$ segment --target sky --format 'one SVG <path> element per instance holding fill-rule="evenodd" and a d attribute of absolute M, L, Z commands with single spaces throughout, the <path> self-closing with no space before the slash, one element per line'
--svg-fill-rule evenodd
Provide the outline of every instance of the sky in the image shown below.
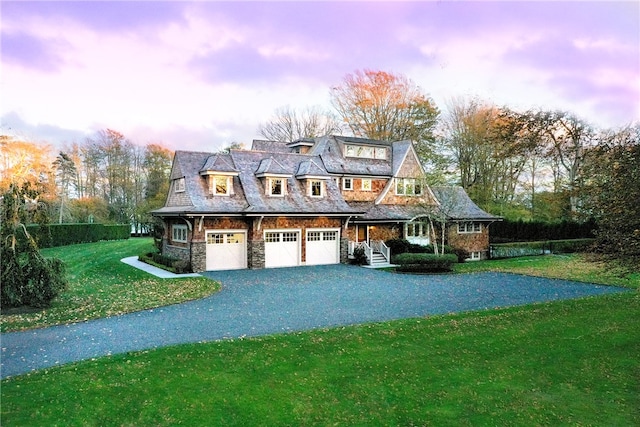
<path fill-rule="evenodd" d="M 364 69 L 387 71 L 409 77 L 446 114 L 447 105 L 456 99 L 477 98 L 523 111 L 532 108 L 568 111 L 600 128 L 619 127 L 640 120 L 640 2 L 446 1 L 318 1 L 248 1 L 232 2 L 210 1 L 189 2 L 149 1 L 16 2 L 0 1 L 0 133 L 57 146 L 82 141 L 107 128 L 117 130 L 138 144 L 159 143 L 171 149 L 215 151 L 236 142 L 248 145 L 259 136 L 259 126 L 271 119 L 277 108 L 304 109 L 310 107 L 330 108 L 330 88 L 340 85 L 346 75 Z"/>

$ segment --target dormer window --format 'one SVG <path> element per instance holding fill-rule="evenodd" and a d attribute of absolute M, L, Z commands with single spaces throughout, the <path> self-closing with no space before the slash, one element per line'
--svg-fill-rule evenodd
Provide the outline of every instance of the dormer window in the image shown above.
<path fill-rule="evenodd" d="M 269 195 L 272 196 L 283 196 L 284 194 L 284 186 L 286 181 L 284 179 L 280 178 L 270 178 L 268 179 L 269 185 L 268 184 L 269 191 Z"/>
<path fill-rule="evenodd" d="M 174 180 L 174 191 L 175 193 L 184 192 L 185 190 L 185 178 L 183 177 L 179 178 Z"/>
<path fill-rule="evenodd" d="M 387 147 L 377 147 L 365 145 L 355 145 L 347 144 L 345 146 L 344 155 L 347 157 L 355 157 L 373 159 L 378 159 L 387 160 Z"/>
<path fill-rule="evenodd" d="M 227 196 L 233 194 L 232 188 L 233 188 L 232 182 L 233 178 L 230 176 L 223 176 L 211 175 L 209 178 L 209 186 L 210 194 L 215 195 L 222 195 Z"/>
<path fill-rule="evenodd" d="M 321 180 L 310 180 L 309 183 L 309 195 L 312 197 L 322 197 L 323 195 L 323 184 Z"/>

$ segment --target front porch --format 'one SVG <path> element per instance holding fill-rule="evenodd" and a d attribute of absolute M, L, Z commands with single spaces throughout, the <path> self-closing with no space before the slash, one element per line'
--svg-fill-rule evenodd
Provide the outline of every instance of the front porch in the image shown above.
<path fill-rule="evenodd" d="M 381 268 L 392 267 L 396 265 L 390 263 L 391 257 L 391 251 L 389 247 L 385 245 L 384 241 L 380 240 L 376 241 L 372 240 L 368 243 L 365 241 L 357 242 L 353 241 L 349 241 L 348 248 L 348 259 L 355 259 L 354 251 L 355 252 L 357 248 L 363 250 L 367 263 L 362 267 L 369 268 Z"/>

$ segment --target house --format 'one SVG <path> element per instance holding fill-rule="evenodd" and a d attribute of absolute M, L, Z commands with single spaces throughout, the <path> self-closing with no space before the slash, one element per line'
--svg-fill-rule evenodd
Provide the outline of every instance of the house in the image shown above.
<path fill-rule="evenodd" d="M 434 217 L 446 218 L 446 234 L 449 244 L 465 249 L 473 260 L 485 258 L 488 252 L 488 225 L 497 218 L 481 210 L 468 197 L 462 188 L 430 188 L 411 141 L 390 142 L 342 136 L 325 137 L 285 142 L 254 140 L 251 150 L 232 150 L 228 153 L 176 151 L 170 177 L 171 183 L 165 206 L 151 213 L 164 222 L 163 254 L 190 262 L 194 271 L 229 269 L 285 267 L 303 265 L 346 263 L 356 246 L 364 247 L 369 263 L 389 263 L 391 254 L 383 241 L 393 238 L 404 238 L 419 244 L 430 244 L 437 226 Z"/>

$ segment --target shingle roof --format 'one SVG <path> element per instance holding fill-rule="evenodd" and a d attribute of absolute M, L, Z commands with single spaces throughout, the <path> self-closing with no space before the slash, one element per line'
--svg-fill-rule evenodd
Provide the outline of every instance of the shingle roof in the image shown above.
<path fill-rule="evenodd" d="M 484 211 L 473 202 L 462 187 L 458 186 L 450 186 L 446 187 L 430 187 L 440 204 L 440 209 L 450 218 L 456 220 L 488 220 L 486 221 L 500 220 L 500 217 L 495 216 Z"/>
<path fill-rule="evenodd" d="M 229 154 L 216 154 L 208 157 L 208 158 L 202 168 L 201 167 L 200 173 L 213 172 L 220 172 L 233 173 L 238 171 L 233 165 L 233 161 Z"/>
<path fill-rule="evenodd" d="M 351 157 L 345 160 L 344 153 L 344 142 L 366 141 L 372 145 L 383 145 L 390 148 L 391 144 L 387 142 L 375 141 L 358 138 L 328 136 L 319 139 L 315 146 L 310 150 L 309 154 L 319 155 L 324 163 L 327 171 L 332 174 L 349 175 L 376 176 L 388 176 L 392 174 L 392 170 L 391 163 L 385 160 L 359 158 Z"/>

